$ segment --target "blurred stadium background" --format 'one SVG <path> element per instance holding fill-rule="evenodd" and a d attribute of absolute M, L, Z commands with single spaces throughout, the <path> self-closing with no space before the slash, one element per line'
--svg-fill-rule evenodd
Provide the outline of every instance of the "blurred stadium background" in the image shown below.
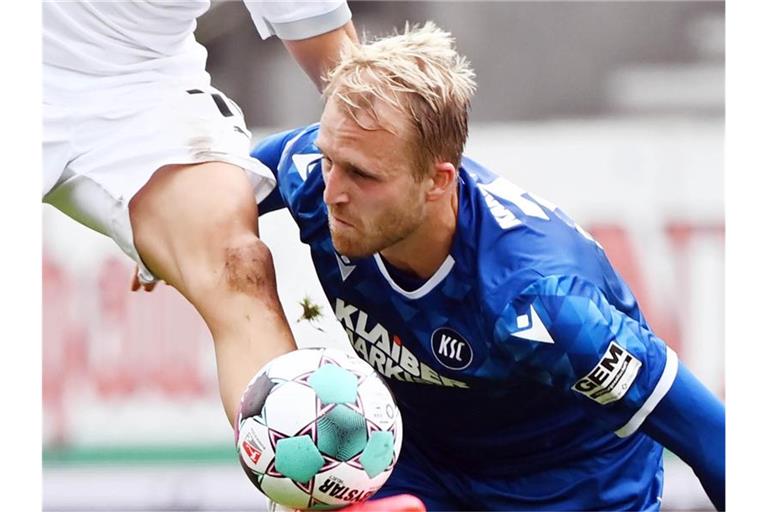
<path fill-rule="evenodd" d="M 373 35 L 387 34 L 409 22 L 432 20 L 455 35 L 460 51 L 469 57 L 478 75 L 478 92 L 473 105 L 467 153 L 523 187 L 558 204 L 599 240 L 637 295 L 652 326 L 711 389 L 724 398 L 724 275 L 723 150 L 724 106 L 724 2 L 355 2 L 350 3 L 358 31 Z M 263 500 L 244 477 L 236 461 L 231 432 L 218 400 L 212 344 L 200 318 L 173 290 L 161 286 L 152 294 L 128 294 L 132 264 L 109 240 L 86 230 L 46 205 L 43 215 L 43 502 L 45 510 L 263 510 Z M 198 21 L 198 38 L 209 49 L 209 68 L 215 84 L 241 105 L 256 137 L 318 120 L 322 104 L 312 86 L 276 40 L 260 41 L 241 2 L 214 2 L 212 10 Z M 274 252 L 281 298 L 300 344 L 344 346 L 345 336 L 335 323 L 291 219 L 281 211 L 262 218 L 261 233 Z M 663 510 L 711 510 L 710 506 L 691 470 L 669 453 Z M 323 305 L 324 317 L 313 325 L 298 321 L 304 296 Z"/>

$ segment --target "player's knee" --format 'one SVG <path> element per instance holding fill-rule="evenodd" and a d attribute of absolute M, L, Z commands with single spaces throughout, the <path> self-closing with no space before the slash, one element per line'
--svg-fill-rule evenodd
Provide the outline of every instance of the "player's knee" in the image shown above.
<path fill-rule="evenodd" d="M 179 239 L 182 245 L 188 239 L 194 246 L 196 239 L 208 240 L 212 237 L 236 236 L 242 230 L 256 232 L 257 207 L 249 180 L 240 168 L 217 161 L 189 166 L 171 165 L 159 168 L 145 186 L 130 200 L 130 217 L 135 236 L 145 239 L 159 237 L 173 241 Z"/>
<path fill-rule="evenodd" d="M 266 307 L 277 307 L 279 300 L 277 293 L 274 265 L 270 249 L 254 234 L 218 240 L 216 244 L 211 244 L 206 257 L 193 260 L 188 258 L 177 262 L 180 286 L 175 286 L 197 307 L 206 310 L 219 307 L 235 295 L 244 295 Z"/>
<path fill-rule="evenodd" d="M 187 293 L 211 291 L 212 286 L 222 286 L 219 277 L 223 267 L 227 285 L 242 291 L 254 292 L 270 280 L 271 256 L 267 248 L 257 237 L 257 208 L 250 186 L 240 169 L 200 165 L 192 169 L 169 166 L 158 171 L 149 182 L 130 202 L 130 214 L 135 247 L 144 262 L 155 275 Z"/>

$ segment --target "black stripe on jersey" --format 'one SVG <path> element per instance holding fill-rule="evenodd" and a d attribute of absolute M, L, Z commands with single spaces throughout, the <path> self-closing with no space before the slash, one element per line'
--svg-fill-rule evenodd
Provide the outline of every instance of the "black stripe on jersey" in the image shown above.
<path fill-rule="evenodd" d="M 222 115 L 225 117 L 229 117 L 233 116 L 233 114 L 224 100 L 219 94 L 212 94 L 213 99 Z"/>

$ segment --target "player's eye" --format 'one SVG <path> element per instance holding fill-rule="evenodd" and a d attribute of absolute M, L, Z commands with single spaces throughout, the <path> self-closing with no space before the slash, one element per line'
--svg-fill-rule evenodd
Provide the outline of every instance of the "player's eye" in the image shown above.
<path fill-rule="evenodd" d="M 354 177 L 364 179 L 373 179 L 373 176 L 362 170 L 356 167 L 350 167 L 350 172 Z"/>
<path fill-rule="evenodd" d="M 321 165 L 322 171 L 325 175 L 330 169 L 332 165 L 332 161 L 328 158 L 324 156 L 321 161 Z"/>

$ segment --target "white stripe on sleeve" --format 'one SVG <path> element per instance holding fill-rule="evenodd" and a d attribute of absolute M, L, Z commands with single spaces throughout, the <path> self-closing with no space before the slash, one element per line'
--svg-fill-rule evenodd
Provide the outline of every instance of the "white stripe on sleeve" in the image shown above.
<path fill-rule="evenodd" d="M 623 438 L 635 433 L 649 415 L 655 408 L 671 387 L 677 375 L 678 363 L 677 353 L 669 347 L 667 347 L 665 367 L 660 378 L 653 391 L 641 407 L 630 419 L 624 426 L 614 432 L 617 436 Z"/>

